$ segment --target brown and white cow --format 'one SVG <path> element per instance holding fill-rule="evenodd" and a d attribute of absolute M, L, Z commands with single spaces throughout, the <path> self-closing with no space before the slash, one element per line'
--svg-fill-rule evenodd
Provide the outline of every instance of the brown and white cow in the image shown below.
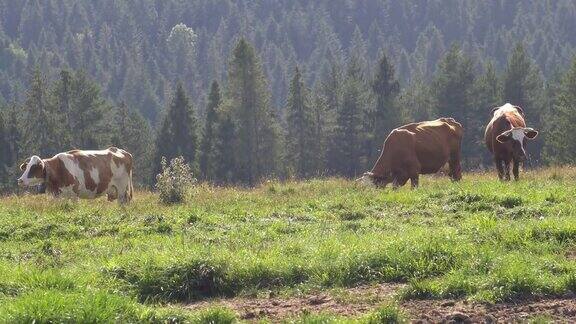
<path fill-rule="evenodd" d="M 452 118 L 441 118 L 436 120 L 413 123 L 394 129 L 385 140 L 381 154 L 371 172 L 366 172 L 361 179 L 369 180 L 378 187 L 384 187 L 392 181 L 394 189 L 404 185 L 410 178 L 412 187 L 417 187 L 420 174 L 435 174 L 448 162 L 450 170 L 449 175 L 455 181 L 461 180 L 461 169 L 460 160 L 461 144 L 463 133 L 463 127 Z"/>
<path fill-rule="evenodd" d="M 485 141 L 488 148 L 493 155 L 500 180 L 510 181 L 510 164 L 513 163 L 513 173 L 515 180 L 519 180 L 519 164 L 526 159 L 525 145 L 527 141 L 537 137 L 538 132 L 531 128 L 527 128 L 524 118 L 524 110 L 507 102 L 504 106 L 497 107 L 492 110 L 492 118 L 486 127 L 485 136 Z"/>
<path fill-rule="evenodd" d="M 133 193 L 132 180 L 133 159 L 131 154 L 121 149 L 112 147 L 105 150 L 92 151 L 82 150 L 75 150 L 58 154 L 51 158 L 43 159 L 35 155 L 25 161 L 20 167 L 24 172 L 18 180 L 19 186 L 29 186 L 44 185 L 47 191 L 51 193 L 56 197 L 79 198 L 92 199 L 107 194 L 109 201 L 117 199 L 121 205 L 130 202 Z"/>

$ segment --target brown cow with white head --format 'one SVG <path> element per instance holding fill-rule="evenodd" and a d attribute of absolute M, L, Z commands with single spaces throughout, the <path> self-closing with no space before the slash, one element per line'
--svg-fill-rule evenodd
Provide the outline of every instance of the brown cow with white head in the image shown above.
<path fill-rule="evenodd" d="M 525 146 L 527 141 L 537 137 L 538 131 L 527 127 L 524 118 L 524 110 L 507 102 L 504 106 L 497 107 L 492 110 L 492 118 L 486 128 L 485 135 L 485 141 L 489 151 L 493 154 L 498 173 L 500 180 L 510 181 L 510 164 L 513 163 L 513 173 L 515 180 L 519 180 L 519 164 L 526 159 L 526 155 Z"/>
<path fill-rule="evenodd" d="M 51 158 L 43 159 L 35 155 L 25 161 L 20 167 L 24 172 L 18 180 L 19 186 L 28 186 L 45 185 L 47 191 L 56 197 L 93 199 L 107 194 L 109 201 L 117 199 L 120 204 L 129 203 L 133 195 L 132 176 L 133 159 L 131 154 L 121 149 L 112 147 L 105 150 L 91 151 L 75 150 L 58 154 Z"/>
<path fill-rule="evenodd" d="M 366 173 L 359 180 L 368 180 L 378 187 L 385 187 L 388 183 L 392 183 L 394 189 L 403 186 L 410 178 L 412 187 L 418 187 L 419 174 L 435 174 L 448 162 L 452 180 L 457 181 L 461 179 L 461 166 L 460 161 L 461 143 L 463 135 L 463 126 L 452 118 L 441 118 L 436 120 L 413 123 L 394 129 L 385 140 L 381 154 L 379 158 L 371 171 Z"/>

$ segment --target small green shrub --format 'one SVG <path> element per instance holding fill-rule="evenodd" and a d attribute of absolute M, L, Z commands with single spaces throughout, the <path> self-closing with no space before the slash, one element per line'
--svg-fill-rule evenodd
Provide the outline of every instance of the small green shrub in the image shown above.
<path fill-rule="evenodd" d="M 382 306 L 372 313 L 368 315 L 365 322 L 368 324 L 384 324 L 384 323 L 388 324 L 403 323 L 407 322 L 405 316 L 402 312 L 397 306 L 393 305 L 386 305 Z"/>
<path fill-rule="evenodd" d="M 164 156 L 161 162 L 162 172 L 156 176 L 156 181 L 157 179 L 156 188 L 159 192 L 161 202 L 165 204 L 176 204 L 185 202 L 186 194 L 189 188 L 193 185 L 196 180 L 193 176 L 189 165 L 185 161 L 183 157 L 178 157 L 171 160 L 169 166 Z"/>
<path fill-rule="evenodd" d="M 192 323 L 205 324 L 229 324 L 237 322 L 236 315 L 231 310 L 224 308 L 212 308 L 203 311 L 196 315 Z"/>

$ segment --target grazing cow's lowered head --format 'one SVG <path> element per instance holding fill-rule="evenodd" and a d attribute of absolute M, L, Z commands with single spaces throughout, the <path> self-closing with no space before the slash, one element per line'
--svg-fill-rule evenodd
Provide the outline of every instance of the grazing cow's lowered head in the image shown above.
<path fill-rule="evenodd" d="M 531 128 L 523 127 L 516 127 L 511 129 L 504 132 L 496 137 L 496 140 L 500 143 L 510 143 L 512 148 L 512 155 L 513 159 L 518 161 L 523 162 L 526 158 L 525 144 L 527 140 L 531 140 L 537 137 L 538 131 Z"/>
<path fill-rule="evenodd" d="M 28 159 L 20 165 L 20 169 L 24 172 L 18 180 L 18 185 L 23 186 L 34 186 L 39 185 L 44 183 L 46 178 L 46 171 L 45 162 L 38 156 L 35 155 Z"/>
<path fill-rule="evenodd" d="M 393 180 L 391 173 L 389 172 L 382 176 L 378 176 L 376 175 L 372 172 L 366 172 L 362 175 L 363 176 L 355 180 L 366 186 L 372 186 L 378 188 L 383 188 L 390 183 L 394 181 Z"/>

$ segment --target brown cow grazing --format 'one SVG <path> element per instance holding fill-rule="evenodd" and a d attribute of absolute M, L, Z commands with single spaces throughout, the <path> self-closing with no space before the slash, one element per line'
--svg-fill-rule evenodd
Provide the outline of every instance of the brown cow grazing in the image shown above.
<path fill-rule="evenodd" d="M 523 108 L 506 103 L 505 105 L 492 109 L 492 118 L 486 128 L 485 135 L 485 141 L 489 151 L 493 154 L 498 173 L 500 180 L 510 181 L 510 163 L 513 162 L 513 172 L 515 180 L 519 180 L 519 164 L 526 159 L 525 145 L 527 140 L 536 138 L 538 134 L 536 130 L 526 127 Z"/>
<path fill-rule="evenodd" d="M 361 179 L 370 181 L 378 187 L 384 187 L 392 181 L 394 189 L 404 185 L 410 178 L 412 188 L 418 187 L 419 174 L 433 174 L 437 172 L 448 162 L 450 170 L 449 175 L 455 182 L 461 179 L 460 155 L 463 130 L 462 126 L 452 118 L 442 118 L 435 120 L 409 124 L 393 130 L 385 140 L 381 154 L 371 172 L 366 172 Z"/>
<path fill-rule="evenodd" d="M 121 205 L 130 202 L 133 193 L 132 178 L 133 159 L 131 154 L 114 146 L 105 150 L 91 151 L 75 150 L 58 154 L 48 159 L 42 159 L 35 155 L 25 161 L 20 167 L 24 172 L 18 180 L 19 186 L 28 186 L 45 185 L 47 191 L 51 193 L 56 197 L 79 198 L 92 199 L 107 194 L 109 201 L 117 199 Z"/>

